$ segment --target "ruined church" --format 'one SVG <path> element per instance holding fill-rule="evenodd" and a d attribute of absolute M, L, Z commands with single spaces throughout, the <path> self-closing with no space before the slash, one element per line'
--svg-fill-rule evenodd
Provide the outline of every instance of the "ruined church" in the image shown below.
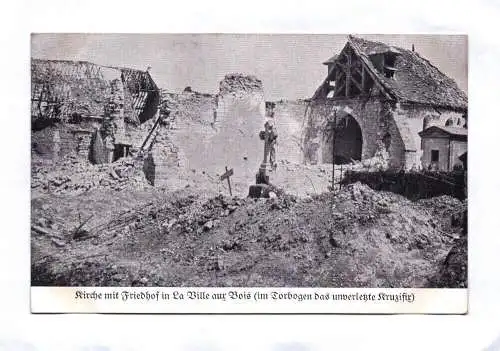
<path fill-rule="evenodd" d="M 371 158 L 382 148 L 386 151 L 390 168 L 399 169 L 421 168 L 424 151 L 420 133 L 433 126 L 463 129 L 463 135 L 467 130 L 467 96 L 457 85 L 455 81 L 447 76 L 416 51 L 393 46 L 348 35 L 347 42 L 339 54 L 332 57 L 323 63 L 327 66 L 327 75 L 310 100 L 305 113 L 306 121 L 303 137 L 304 162 L 309 163 L 344 163 Z"/>

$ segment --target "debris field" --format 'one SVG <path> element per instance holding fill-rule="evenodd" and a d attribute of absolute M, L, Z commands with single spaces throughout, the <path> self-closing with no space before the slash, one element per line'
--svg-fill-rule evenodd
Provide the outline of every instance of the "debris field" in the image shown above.
<path fill-rule="evenodd" d="M 55 195 L 50 201 L 33 200 L 32 247 L 32 275 L 34 285 L 93 286 L 277 286 L 348 287 L 436 287 L 443 282 L 437 276 L 447 276 L 449 284 L 456 287 L 463 286 L 463 261 L 457 266 L 457 257 L 464 239 L 462 231 L 463 211 L 466 207 L 458 200 L 447 196 L 413 202 L 397 194 L 375 191 L 360 182 L 346 186 L 336 196 L 329 193 L 304 197 L 282 194 L 274 198 L 257 199 L 221 196 L 203 196 L 188 188 L 167 194 L 159 192 L 152 196 L 141 191 L 113 192 L 114 197 L 105 191 L 94 194 L 87 193 L 63 198 L 67 206 L 60 207 L 61 198 Z M 80 218 L 70 218 L 77 208 Z"/>

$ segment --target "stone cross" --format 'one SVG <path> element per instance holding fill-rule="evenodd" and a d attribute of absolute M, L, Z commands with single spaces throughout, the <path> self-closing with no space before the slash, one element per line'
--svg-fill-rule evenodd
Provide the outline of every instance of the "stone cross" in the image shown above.
<path fill-rule="evenodd" d="M 266 122 L 264 130 L 259 133 L 260 139 L 264 141 L 264 156 L 263 161 L 260 166 L 259 171 L 256 178 L 256 184 L 269 184 L 269 177 L 266 172 L 268 167 L 268 160 L 271 147 L 271 139 L 274 134 L 270 127 L 269 123 Z"/>

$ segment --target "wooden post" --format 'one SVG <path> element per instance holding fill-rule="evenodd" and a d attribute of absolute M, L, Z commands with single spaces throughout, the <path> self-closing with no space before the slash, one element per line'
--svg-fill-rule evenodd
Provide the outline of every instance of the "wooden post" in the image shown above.
<path fill-rule="evenodd" d="M 151 136 L 158 126 L 161 120 L 161 116 L 158 112 L 158 116 L 153 126 L 145 139 L 142 144 L 140 148 L 139 152 L 142 152 L 143 149 L 147 143 Z"/>
<path fill-rule="evenodd" d="M 343 176 L 343 165 L 341 162 L 340 168 L 339 189 L 340 191 L 342 188 L 342 183 L 341 183 Z"/>
<path fill-rule="evenodd" d="M 334 112 L 334 118 L 332 128 L 332 189 L 333 193 L 335 191 L 334 186 L 335 188 L 335 146 L 336 136 L 336 132 L 337 114 L 335 109 Z"/>
<path fill-rule="evenodd" d="M 229 190 L 231 198 L 232 196 L 232 191 L 230 179 L 230 176 L 228 176 L 227 179 Z M 228 171 L 228 167 L 226 165 L 225 169 L 227 173 Z"/>
<path fill-rule="evenodd" d="M 351 68 L 352 70 L 352 53 L 349 53 L 347 56 L 347 61 L 348 59 L 346 70 L 346 79 L 345 96 L 348 97 L 350 96 L 351 74 L 352 76 Z"/>
<path fill-rule="evenodd" d="M 366 81 L 366 77 L 365 68 L 363 64 L 361 64 L 362 68 L 362 82 L 361 80 L 362 92 L 360 93 L 364 94 L 365 92 Z"/>
<path fill-rule="evenodd" d="M 232 190 L 231 186 L 230 177 L 231 176 L 234 174 L 234 170 L 232 169 L 228 169 L 227 165 L 225 168 L 226 172 L 221 176 L 220 175 L 220 180 L 222 180 L 227 179 L 230 195 L 231 197 L 232 195 Z"/>

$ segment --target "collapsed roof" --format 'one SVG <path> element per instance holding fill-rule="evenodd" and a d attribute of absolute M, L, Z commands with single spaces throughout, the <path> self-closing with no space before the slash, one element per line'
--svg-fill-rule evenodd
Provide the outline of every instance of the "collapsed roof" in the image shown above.
<path fill-rule="evenodd" d="M 158 88 L 148 72 L 134 69 L 99 65 L 84 61 L 47 60 L 37 59 L 31 59 L 31 113 L 33 119 L 44 118 L 55 118 L 64 119 L 76 115 L 83 117 L 93 117 L 98 118 L 103 116 L 106 103 L 116 89 L 116 83 L 123 88 L 123 105 L 125 118 L 131 121 L 141 121 L 141 115 L 145 107 L 149 92 L 158 92 Z"/>

